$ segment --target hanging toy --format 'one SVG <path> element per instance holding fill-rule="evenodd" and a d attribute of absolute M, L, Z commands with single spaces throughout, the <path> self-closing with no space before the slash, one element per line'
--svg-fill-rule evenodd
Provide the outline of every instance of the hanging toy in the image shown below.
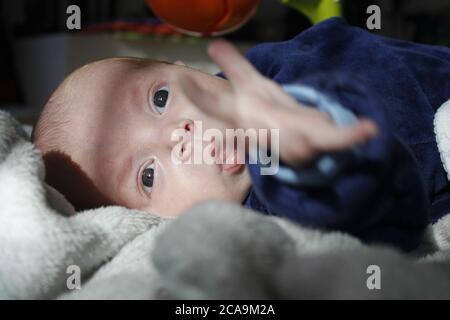
<path fill-rule="evenodd" d="M 342 6 L 339 0 L 279 0 L 284 4 L 293 8 L 304 14 L 314 25 L 329 18 L 342 15 Z"/>
<path fill-rule="evenodd" d="M 261 0 L 145 0 L 155 15 L 178 31 L 191 35 L 202 36 L 214 36 L 221 35 L 236 30 L 248 21 L 256 11 Z"/>

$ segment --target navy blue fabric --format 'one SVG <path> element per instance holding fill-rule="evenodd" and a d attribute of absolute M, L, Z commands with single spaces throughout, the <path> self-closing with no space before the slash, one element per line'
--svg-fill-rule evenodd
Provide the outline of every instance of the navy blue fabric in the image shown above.
<path fill-rule="evenodd" d="M 267 43 L 256 46 L 248 52 L 247 57 L 261 73 L 281 84 L 299 83 L 313 87 L 338 101 L 357 115 L 371 118 L 378 124 L 380 131 L 379 136 L 360 148 L 360 153 L 342 173 L 326 187 L 296 187 L 285 185 L 272 176 L 261 176 L 258 165 L 249 165 L 253 186 L 243 205 L 268 214 L 282 216 L 313 227 L 349 232 L 364 241 L 389 244 L 406 251 L 414 249 L 420 242 L 427 225 L 450 211 L 450 188 L 440 161 L 433 129 L 433 116 L 438 107 L 450 98 L 450 48 L 421 45 L 377 36 L 359 28 L 348 26 L 342 19 L 333 18 L 314 26 L 289 41 L 276 43 Z"/>

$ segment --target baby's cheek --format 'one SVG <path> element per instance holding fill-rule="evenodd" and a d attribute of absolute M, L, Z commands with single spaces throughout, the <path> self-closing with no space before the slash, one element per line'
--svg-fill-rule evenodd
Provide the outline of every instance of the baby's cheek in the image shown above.
<path fill-rule="evenodd" d="M 163 191 L 164 193 L 161 205 L 165 207 L 165 212 L 178 213 L 187 209 L 198 202 L 210 199 L 224 199 L 227 192 L 224 184 L 221 180 L 221 177 L 217 170 L 210 165 L 201 164 L 197 165 L 192 164 L 190 165 L 184 164 L 176 167 L 168 179 L 167 184 Z"/>

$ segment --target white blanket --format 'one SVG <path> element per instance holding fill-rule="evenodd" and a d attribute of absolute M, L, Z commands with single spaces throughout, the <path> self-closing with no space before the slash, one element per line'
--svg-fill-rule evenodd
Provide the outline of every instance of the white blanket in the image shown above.
<path fill-rule="evenodd" d="M 217 298 L 395 298 L 401 297 L 450 298 L 450 218 L 446 217 L 430 229 L 424 245 L 412 256 L 407 257 L 390 249 L 367 247 L 354 238 L 341 233 L 325 233 L 302 227 L 280 218 L 265 216 L 235 205 L 217 202 L 208 202 L 194 207 L 177 219 L 162 219 L 152 215 L 120 207 L 107 207 L 76 213 L 63 196 L 43 182 L 45 173 L 41 157 L 19 125 L 9 114 L 0 111 L 0 299 L 15 299 L 55 298 L 64 299 L 92 299 Z M 382 290 L 369 290 L 367 286 L 367 266 L 376 264 L 381 268 Z M 81 289 L 71 288 L 70 283 L 74 265 L 81 271 Z"/>

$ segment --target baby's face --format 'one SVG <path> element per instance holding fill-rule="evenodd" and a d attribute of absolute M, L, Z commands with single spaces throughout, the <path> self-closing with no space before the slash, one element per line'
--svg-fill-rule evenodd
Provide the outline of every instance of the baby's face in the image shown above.
<path fill-rule="evenodd" d="M 193 144 L 173 139 L 175 130 L 183 130 L 189 136 L 199 130 L 197 121 L 201 121 L 204 130 L 215 127 L 224 133 L 227 125 L 204 114 L 187 99 L 180 87 L 180 77 L 191 77 L 206 90 L 223 92 L 231 88 L 227 80 L 203 73 L 183 66 L 163 63 L 132 63 L 121 60 L 113 60 L 108 62 L 102 62 L 86 67 L 82 74 L 71 81 L 67 100 L 70 104 L 70 117 L 70 127 L 74 128 L 66 148 L 70 157 L 86 174 L 101 194 L 116 203 L 130 208 L 156 213 L 163 216 L 173 216 L 197 202 L 211 198 L 239 202 L 243 200 L 250 186 L 250 180 L 244 165 L 224 166 L 217 164 L 186 164 L 186 160 L 193 156 L 194 148 L 201 148 L 215 156 L 221 151 L 214 150 L 212 141 L 203 140 Z"/>

